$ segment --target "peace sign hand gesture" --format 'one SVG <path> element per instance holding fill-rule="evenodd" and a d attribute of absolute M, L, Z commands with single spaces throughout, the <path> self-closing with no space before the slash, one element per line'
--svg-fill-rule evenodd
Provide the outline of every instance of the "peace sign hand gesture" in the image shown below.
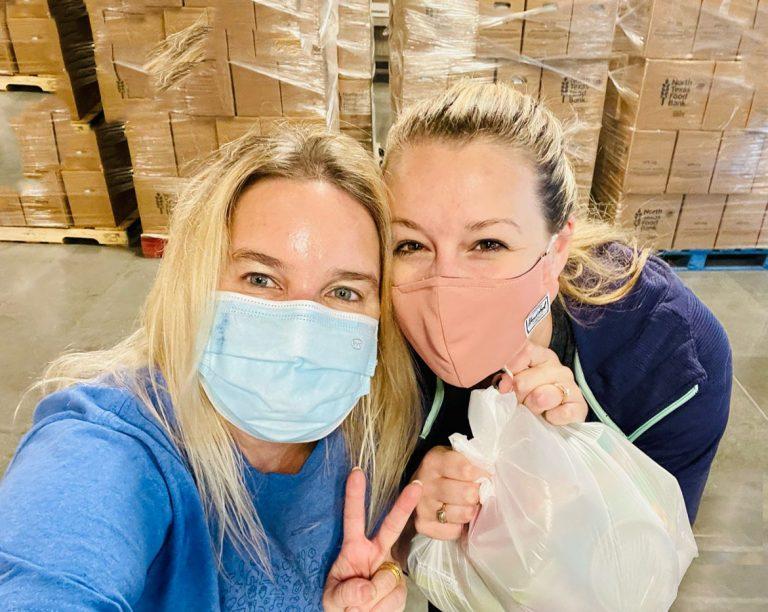
<path fill-rule="evenodd" d="M 342 548 L 329 573 L 324 590 L 323 605 L 326 612 L 387 612 L 403 610 L 406 599 L 406 586 L 396 566 L 386 564 L 393 562 L 392 549 L 403 531 L 421 496 L 421 482 L 415 481 L 404 488 L 388 515 L 384 519 L 378 532 L 372 540 L 365 536 L 365 503 L 366 481 L 362 470 L 354 468 L 347 480 L 343 520 L 344 530 Z"/>

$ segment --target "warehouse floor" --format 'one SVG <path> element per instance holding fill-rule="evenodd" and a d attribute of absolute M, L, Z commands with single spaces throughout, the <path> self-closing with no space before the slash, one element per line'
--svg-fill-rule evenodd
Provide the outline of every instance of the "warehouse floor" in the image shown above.
<path fill-rule="evenodd" d="M 695 530 L 701 554 L 687 575 L 675 611 L 704 610 L 768 610 L 768 443 L 768 272 L 707 272 L 681 274 L 688 285 L 709 305 L 727 329 L 734 349 L 734 379 L 731 419 L 707 487 Z M 0 468 L 2 474 L 20 435 L 29 425 L 30 409 L 24 409 L 14 423 L 13 412 L 25 388 L 38 376 L 45 363 L 67 348 L 86 350 L 110 345 L 132 328 L 145 292 L 155 273 L 158 261 L 142 259 L 129 250 L 81 245 L 33 245 L 0 243 L 0 282 L 4 290 L 0 299 L 0 334 L 4 349 L 0 354 Z M 424 608 L 414 601 L 409 608 L 416 610 Z"/>

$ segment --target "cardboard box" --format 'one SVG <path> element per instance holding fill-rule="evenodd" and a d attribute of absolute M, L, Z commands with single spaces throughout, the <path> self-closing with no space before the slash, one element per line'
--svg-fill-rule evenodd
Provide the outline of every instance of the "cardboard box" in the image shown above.
<path fill-rule="evenodd" d="M 294 85 L 285 81 L 280 81 L 280 87 L 283 115 L 290 117 L 325 117 L 327 104 L 324 95 L 310 89 Z"/>
<path fill-rule="evenodd" d="M 226 32 L 228 53 L 229 60 L 249 64 L 255 64 L 257 60 L 255 44 L 254 30 L 240 28 Z"/>
<path fill-rule="evenodd" d="M 261 120 L 256 118 L 236 117 L 231 118 L 221 119 L 215 119 L 217 143 L 219 147 L 237 139 L 254 129 L 256 134 L 261 135 Z"/>
<path fill-rule="evenodd" d="M 525 0 L 508 0 L 504 1 L 488 0 L 479 0 L 479 21 L 477 45 L 477 54 L 486 57 L 507 56 L 520 53 L 523 33 L 523 18 L 513 16 L 525 11 Z"/>
<path fill-rule="evenodd" d="M 619 204 L 617 212 L 617 223 L 634 232 L 641 244 L 649 245 L 657 249 L 667 249 L 671 248 L 682 203 L 683 196 L 677 195 L 627 195 Z"/>
<path fill-rule="evenodd" d="M 104 38 L 112 44 L 114 62 L 123 65 L 132 65 L 139 67 L 144 64 L 150 51 L 159 43 L 165 39 L 163 12 L 146 10 L 130 11 L 129 7 L 121 8 L 110 8 L 105 11 L 105 27 Z"/>
<path fill-rule="evenodd" d="M 339 94 L 339 112 L 344 115 L 371 116 L 373 111 L 372 106 L 372 85 L 370 80 L 366 79 L 349 79 L 340 77 L 338 82 Z"/>
<path fill-rule="evenodd" d="M 636 128 L 641 129 L 695 129 L 700 127 L 709 95 L 714 69 L 714 61 L 648 60 L 645 64 L 645 68 L 636 111 Z"/>
<path fill-rule="evenodd" d="M 175 153 L 180 176 L 184 177 L 191 176 L 197 169 L 200 162 L 218 148 L 216 132 L 216 119 L 204 117 L 193 117 L 177 114 L 171 114 L 171 124 Z"/>
<path fill-rule="evenodd" d="M 614 33 L 614 27 L 617 18 L 618 0 L 574 0 L 570 25 L 568 44 L 568 57 L 605 57 L 610 54 Z"/>
<path fill-rule="evenodd" d="M 65 70 L 56 24 L 51 18 L 26 18 L 22 19 L 8 19 L 8 27 L 10 34 L 17 65 L 20 73 L 36 75 L 49 75 L 61 73 Z"/>
<path fill-rule="evenodd" d="M 0 41 L 0 74 L 14 74 L 17 70 L 15 59 L 11 43 L 8 41 Z"/>
<path fill-rule="evenodd" d="M 756 169 L 755 176 L 752 186 L 752 193 L 768 193 L 768 138 L 766 138 L 763 147 L 758 164 Z"/>
<path fill-rule="evenodd" d="M 762 132 L 739 131 L 725 131 L 723 135 L 709 191 L 713 193 L 747 193 L 751 191 L 757 167 L 760 161 L 765 136 Z"/>
<path fill-rule="evenodd" d="M 604 161 L 601 166 L 600 181 L 606 181 L 614 185 L 616 191 L 631 194 L 645 194 L 664 193 L 667 183 L 677 134 L 673 131 L 653 130 L 655 131 L 634 130 L 628 126 L 611 121 L 606 121 L 601 137 L 600 154 Z"/>
<path fill-rule="evenodd" d="M 710 132 L 681 130 L 678 135 L 672 160 L 669 177 L 666 188 L 666 193 L 677 193 L 704 194 L 708 193 L 716 161 L 721 139 L 721 132 L 715 131 Z"/>
<path fill-rule="evenodd" d="M 145 176 L 177 176 L 177 165 L 169 116 L 166 112 L 143 109 L 139 110 L 134 110 L 125 126 L 126 134 L 133 164 L 136 173 Z"/>
<path fill-rule="evenodd" d="M 89 124 L 77 122 L 72 122 L 67 114 L 56 113 L 53 121 L 61 168 L 65 170 L 101 170 L 102 166 L 96 134 Z"/>
<path fill-rule="evenodd" d="M 6 15 L 10 19 L 37 18 L 46 18 L 50 16 L 47 0 L 12 0 L 9 2 L 4 2 Z"/>
<path fill-rule="evenodd" d="M 768 210 L 767 210 L 763 220 L 762 228 L 760 233 L 758 237 L 757 246 L 759 248 L 768 248 Z"/>
<path fill-rule="evenodd" d="M 23 170 L 26 173 L 34 173 L 39 171 L 58 167 L 59 160 L 50 106 L 44 105 L 40 106 L 35 105 L 10 119 L 9 123 L 13 129 Z"/>
<path fill-rule="evenodd" d="M 100 171 L 87 170 L 85 171 L 62 171 L 62 176 L 71 212 L 74 225 L 84 227 L 116 227 L 132 212 L 136 209 L 135 195 L 130 180 L 118 185 L 108 185 L 104 173 Z"/>
<path fill-rule="evenodd" d="M 608 62 L 604 60 L 554 60 L 546 63 L 542 70 L 541 85 L 539 97 L 556 116 L 565 124 L 576 122 L 581 126 L 597 127 L 601 125 L 608 73 Z"/>
<path fill-rule="evenodd" d="M 66 227 L 71 225 L 71 219 L 63 184 L 58 171 L 51 170 L 33 174 L 26 175 L 19 188 L 21 204 L 27 225 L 34 226 L 43 226 Z"/>
<path fill-rule="evenodd" d="M 755 19 L 751 29 L 747 29 L 742 32 L 742 37 L 739 52 L 743 59 L 751 62 L 755 61 L 759 64 L 764 64 L 768 58 L 768 46 L 765 41 L 768 39 L 768 0 L 759 0 L 758 3 Z"/>
<path fill-rule="evenodd" d="M 529 16 L 525 20 L 522 48 L 522 55 L 534 58 L 546 58 L 566 55 L 568 47 L 568 39 L 574 0 L 527 0 L 526 10 L 545 9 L 542 13 Z M 554 6 L 554 10 L 545 10 Z"/>
<path fill-rule="evenodd" d="M 756 245 L 761 229 L 768 201 L 768 197 L 761 194 L 741 194 L 737 195 L 729 195 L 726 204 L 715 245 L 717 249 L 738 248 L 751 248 Z"/>
<path fill-rule="evenodd" d="M 23 211 L 18 193 L 12 188 L 0 186 L 0 225 L 5 226 L 23 226 L 26 224 Z"/>
<path fill-rule="evenodd" d="M 655 0 L 652 5 L 648 28 L 643 51 L 644 56 L 650 58 L 683 58 L 688 57 L 692 49 L 699 17 L 700 0 L 678 0 L 671 2 L 660 0 Z"/>
<path fill-rule="evenodd" d="M 722 0 L 702 0 L 700 15 L 693 47 L 693 56 L 699 58 L 734 59 L 737 55 L 740 44 L 742 32 L 746 29 L 750 29 L 754 20 L 757 7 L 757 0 L 730 0 L 726 3 Z"/>
<path fill-rule="evenodd" d="M 280 83 L 278 79 L 266 75 L 258 68 L 233 63 L 231 67 L 234 90 L 235 106 L 235 115 L 248 117 L 269 116 L 281 116 L 282 110 Z"/>
<path fill-rule="evenodd" d="M 757 84 L 747 122 L 747 129 L 764 129 L 768 128 L 768 80 L 761 83 Z"/>
<path fill-rule="evenodd" d="M 496 71 L 496 81 L 505 83 L 512 86 L 517 90 L 530 95 L 535 98 L 539 97 L 542 74 L 542 70 L 540 66 L 512 60 L 500 60 L 499 64 Z"/>
<path fill-rule="evenodd" d="M 588 191 L 591 185 L 594 172 L 600 133 L 600 127 L 594 128 L 586 128 L 569 132 L 566 139 L 566 154 L 570 162 L 575 175 L 577 184 Z"/>
<path fill-rule="evenodd" d="M 139 213 L 141 220 L 143 233 L 165 233 L 168 229 L 169 217 L 179 197 L 180 193 L 189 182 L 188 178 L 166 177 L 150 177 L 135 175 L 134 182 Z"/>
<path fill-rule="evenodd" d="M 714 77 L 702 123 L 702 129 L 720 130 L 745 128 L 754 93 L 754 88 L 747 76 L 746 62 L 720 61 L 715 66 Z"/>
<path fill-rule="evenodd" d="M 710 249 L 714 248 L 715 243 L 726 202 L 726 195 L 686 195 L 683 202 L 672 248 L 677 249 Z"/>

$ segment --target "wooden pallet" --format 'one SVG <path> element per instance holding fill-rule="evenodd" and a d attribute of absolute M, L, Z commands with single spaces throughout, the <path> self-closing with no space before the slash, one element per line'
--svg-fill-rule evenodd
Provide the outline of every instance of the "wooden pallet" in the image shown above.
<path fill-rule="evenodd" d="M 768 249 L 710 249 L 670 250 L 662 251 L 658 254 L 674 268 L 686 268 L 693 271 L 716 270 L 768 270 Z"/>
<path fill-rule="evenodd" d="M 43 92 L 47 92 L 51 93 L 57 91 L 57 77 L 52 75 L 30 75 L 17 74 L 13 75 L 0 75 L 0 90 L 9 91 L 36 89 Z"/>
<path fill-rule="evenodd" d="M 69 227 L 65 228 L 51 227 L 20 227 L 0 226 L 0 241 L 34 243 L 57 243 L 61 244 L 74 243 L 93 243 L 106 246 L 129 246 L 138 228 L 138 216 L 135 214 L 115 228 L 89 228 Z"/>

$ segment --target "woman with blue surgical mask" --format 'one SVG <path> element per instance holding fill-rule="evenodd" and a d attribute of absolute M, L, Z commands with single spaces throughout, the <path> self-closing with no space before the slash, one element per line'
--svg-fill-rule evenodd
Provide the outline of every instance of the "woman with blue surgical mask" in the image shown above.
<path fill-rule="evenodd" d="M 237 610 L 401 610 L 406 590 L 392 549 L 421 494 L 418 482 L 394 497 L 416 434 L 416 386 L 407 351 L 389 305 L 390 234 L 383 186 L 372 158 L 350 138 L 315 131 L 287 130 L 266 140 L 249 134 L 214 153 L 175 207 L 165 254 L 136 331 L 112 349 L 64 356 L 52 364 L 38 386 L 49 393 L 37 406 L 33 426 L 21 442 L 0 487 L 0 599 L 3 609 Z"/>
<path fill-rule="evenodd" d="M 423 494 L 414 517 L 417 532 L 436 539 L 457 539 L 479 510 L 479 484 L 483 472 L 448 446 L 451 433 L 470 434 L 467 410 L 470 390 L 496 384 L 500 391 L 515 393 L 518 402 L 555 425 L 597 420 L 621 433 L 676 478 L 684 496 L 690 522 L 695 519 L 709 471 L 728 418 L 731 382 L 731 354 L 725 331 L 710 311 L 689 291 L 666 264 L 635 244 L 623 231 L 589 216 L 566 152 L 568 136 L 545 105 L 502 84 L 464 82 L 404 110 L 389 133 L 383 171 L 392 196 L 394 243 L 393 296 L 397 317 L 413 349 L 423 384 L 425 426 L 407 474 L 423 482 Z"/>

